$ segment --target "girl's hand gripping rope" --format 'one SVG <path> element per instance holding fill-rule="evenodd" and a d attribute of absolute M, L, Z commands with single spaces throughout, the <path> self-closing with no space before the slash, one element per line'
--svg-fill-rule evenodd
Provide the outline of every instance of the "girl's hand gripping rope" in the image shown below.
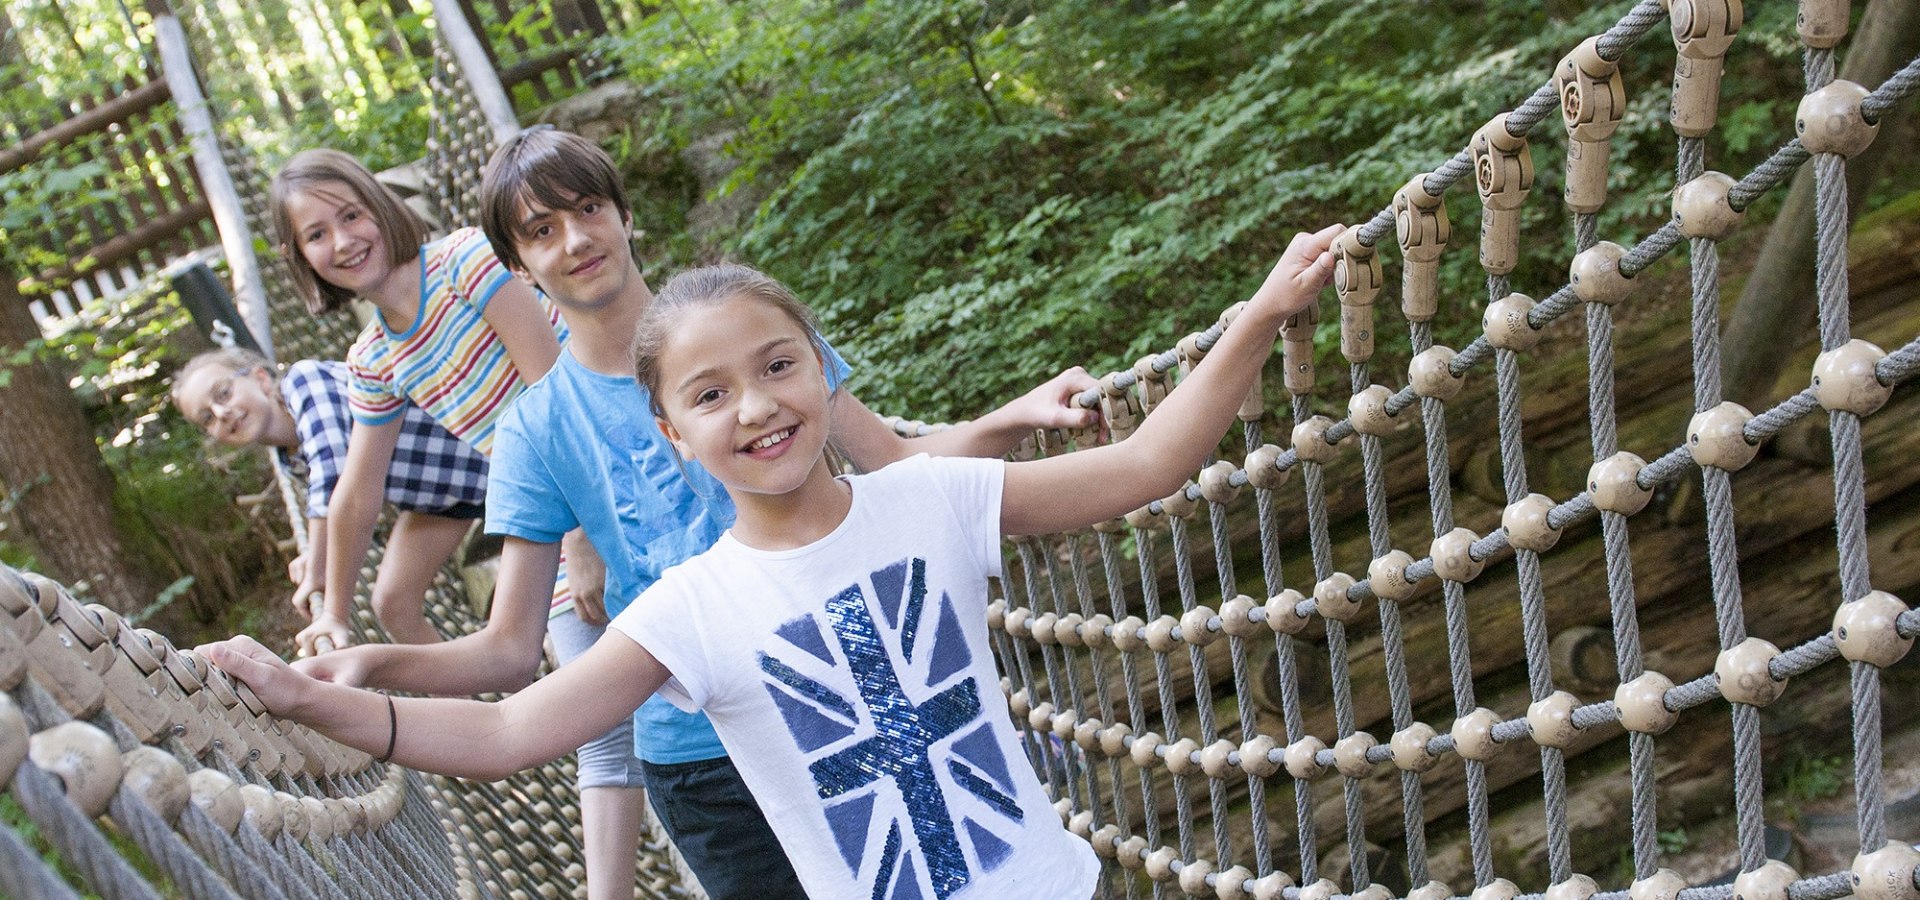
<path fill-rule="evenodd" d="M 1166 497 L 1191 477 L 1215 448 L 1269 357 L 1282 322 L 1312 304 L 1333 273 L 1332 242 L 1345 228 L 1335 224 L 1312 234 L 1298 233 L 1245 308 L 1198 365 L 1125 441 L 1034 461 L 1009 464 L 1002 496 L 1001 527 L 1006 534 L 1046 534 L 1077 529 L 1123 514 L 1153 500 Z"/>
<path fill-rule="evenodd" d="M 209 662 L 234 678 L 247 684 L 271 713 L 284 717 L 290 716 L 298 706 L 298 701 L 303 689 L 312 679 L 294 670 L 270 650 L 252 638 L 242 635 L 196 648 Z"/>
<path fill-rule="evenodd" d="M 1277 323 L 1310 305 L 1330 280 L 1334 269 L 1333 241 L 1346 230 L 1344 225 L 1334 223 L 1315 233 L 1297 233 L 1264 282 L 1249 301 L 1247 312 L 1258 312 L 1277 315 Z"/>

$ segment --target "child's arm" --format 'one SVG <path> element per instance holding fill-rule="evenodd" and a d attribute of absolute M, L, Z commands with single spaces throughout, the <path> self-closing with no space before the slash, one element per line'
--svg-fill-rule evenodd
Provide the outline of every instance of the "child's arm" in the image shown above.
<path fill-rule="evenodd" d="M 548 372 L 558 357 L 559 344 L 549 315 L 528 286 L 515 277 L 503 283 L 482 308 L 482 317 L 495 331 L 523 381 L 530 384 L 538 380 Z"/>
<path fill-rule="evenodd" d="M 918 452 L 936 456 L 1002 456 L 1037 429 L 1087 427 L 1097 419 L 1097 412 L 1069 405 L 1072 396 L 1097 386 L 1097 381 L 1076 365 L 1005 405 L 969 422 L 919 438 L 908 439 L 899 436 L 856 397 L 843 389 L 835 399 L 831 425 L 835 444 L 861 469 L 870 472 Z"/>
<path fill-rule="evenodd" d="M 289 563 L 289 576 L 295 587 L 289 602 L 302 618 L 311 619 L 316 615 L 311 603 L 317 597 L 323 601 L 327 560 L 326 517 L 310 517 L 307 521 L 308 538 L 306 551 Z"/>
<path fill-rule="evenodd" d="M 299 661 L 295 668 L 316 679 L 348 685 L 437 694 L 467 694 L 494 691 L 518 691 L 534 681 L 541 660 L 559 555 L 558 544 L 544 544 L 508 537 L 502 549 L 499 572 L 487 625 L 481 631 L 451 641 L 429 644 L 371 644 L 344 649 Z"/>
<path fill-rule="evenodd" d="M 372 531 L 382 507 L 387 473 L 402 429 L 402 417 L 398 415 L 376 426 L 356 422 L 349 436 L 346 460 L 329 502 L 326 531 L 327 557 L 324 568 L 324 608 L 311 624 L 296 636 L 296 644 L 303 655 L 318 652 L 318 644 L 323 637 L 336 648 L 352 643 L 348 622 L 360 569 L 372 544 Z"/>
<path fill-rule="evenodd" d="M 1001 529 L 1006 534 L 1045 534 L 1081 528 L 1120 515 L 1172 493 L 1199 470 L 1209 452 L 1214 450 L 1271 354 L 1275 337 L 1284 319 L 1312 303 L 1333 272 L 1332 241 L 1344 228 L 1334 225 L 1313 234 L 1297 234 L 1260 289 L 1201 362 L 1142 423 L 1136 433 L 1120 443 L 1007 466 L 1001 509 Z"/>
<path fill-rule="evenodd" d="M 396 698 L 390 719 L 386 698 L 372 692 L 319 681 L 297 672 L 251 638 L 239 637 L 200 648 L 210 662 L 249 685 L 272 714 L 307 724 L 327 737 L 379 757 L 392 745 L 391 761 L 402 766 L 465 778 L 496 780 L 567 754 L 628 716 L 670 676 L 651 654 L 624 634 L 607 634 L 579 659 L 502 702 L 494 703 L 458 699 Z"/>

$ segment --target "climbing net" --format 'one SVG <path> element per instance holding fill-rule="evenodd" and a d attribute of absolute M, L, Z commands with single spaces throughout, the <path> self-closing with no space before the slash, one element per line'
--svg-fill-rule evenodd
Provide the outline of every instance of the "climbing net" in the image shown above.
<path fill-rule="evenodd" d="M 578 803 L 571 761 L 490 783 L 426 776 L 383 764 L 290 722 L 273 719 L 247 688 L 158 633 L 132 626 L 104 606 L 79 603 L 52 581 L 0 566 L 0 793 L 18 806 L 23 831 L 0 827 L 0 897 L 78 898 L 68 878 L 104 898 L 158 898 L 561 897 L 577 893 L 561 885 L 583 885 Z M 644 843 L 636 866 L 636 897 L 693 897 L 657 832 Z M 441 631 L 457 636 L 483 626 L 444 577 L 429 592 L 427 611 Z M 363 608 L 354 623 L 365 641 L 377 626 Z M 28 843 L 26 834 L 38 834 L 50 856 Z"/>
<path fill-rule="evenodd" d="M 1888 838 L 1882 782 L 1882 671 L 1904 656 L 1920 626 L 1920 610 L 1873 586 L 1862 422 L 1920 367 L 1920 338 L 1889 352 L 1851 337 L 1848 285 L 1846 159 L 1872 141 L 1879 119 L 1920 82 L 1920 59 L 1874 90 L 1834 79 L 1833 50 L 1849 24 L 1847 3 L 1801 4 L 1808 93 L 1796 117 L 1797 138 L 1739 180 L 1704 168 L 1722 61 L 1743 17 L 1738 0 L 1648 0 L 1568 54 L 1533 95 L 1478 131 L 1467 148 L 1396 192 L 1392 205 L 1344 235 L 1335 250 L 1342 354 L 1350 366 L 1346 417 L 1314 415 L 1316 312 L 1297 315 L 1281 333 L 1293 425 L 1290 448 L 1264 441 L 1257 394 L 1242 409 L 1244 458 L 1209 465 L 1183 490 L 1085 534 L 1012 542 L 1004 596 L 989 612 L 1010 706 L 1070 828 L 1090 839 L 1107 866 L 1105 890 L 1129 896 L 1549 899 L 1920 897 L 1920 849 Z M 1820 352 L 1808 387 L 1758 415 L 1722 399 L 1718 242 L 1735 231 L 1744 209 L 1810 159 L 1816 175 Z M 1830 432 L 1839 593 L 1786 649 L 1748 635 L 1747 610 L 1768 594 L 1741 584 L 1731 483 L 1763 444 L 1792 423 L 1823 412 Z M 1859 851 L 1844 870 L 1802 874 L 1766 854 L 1762 763 L 1762 714 L 1790 680 L 1844 659 L 1850 683 L 1834 704 L 1850 711 Z M 1615 380 L 1615 307 L 1636 293 L 1635 276 L 1683 244 L 1691 255 L 1692 412 L 1676 447 L 1621 447 Z M 1626 111 L 1618 63 L 1635 43 L 1664 20 L 1678 48 L 1671 121 L 1678 135 L 1674 219 L 1632 247 L 1597 240 L 1594 213 L 1605 203 L 1608 141 Z M 1738 873 L 1730 885 L 1696 885 L 1664 866 L 1658 836 L 1657 738 L 1683 721 L 1688 749 L 1716 731 L 1699 707 L 1724 698 L 1727 710 Z M 1703 499 L 1713 657 L 1657 640 L 1659 653 L 1645 649 L 1629 524 L 1658 491 L 1695 483 Z M 1532 491 L 1522 432 L 1521 366 L 1543 329 L 1576 308 L 1585 308 L 1592 463 L 1582 491 L 1563 500 Z M 1568 138 L 1567 199 L 1575 244 L 1568 281 L 1541 302 L 1510 288 L 1518 254 L 1518 216 L 1533 179 L 1531 132 L 1559 106 Z M 1444 192 L 1471 173 L 1483 208 L 1479 261 L 1488 274 L 1484 334 L 1459 352 L 1433 344 L 1438 259 L 1451 239 Z M 1100 408 L 1115 440 L 1125 436 L 1202 356 L 1233 314 L 1138 364 L 1079 400 Z M 1391 234 L 1403 253 L 1402 303 L 1413 361 L 1401 389 L 1373 383 L 1374 301 L 1385 284 L 1377 245 Z M 1609 624 L 1616 678 L 1584 698 L 1556 684 L 1550 608 L 1563 626 L 1594 614 Z M 1452 425 L 1492 420 L 1502 503 L 1465 522 L 1456 519 Z M 1625 730 L 1629 797 L 1624 829 L 1591 784 L 1570 783 L 1568 759 Z M 1329 522 L 1347 504 L 1326 489 L 1345 444 L 1358 443 L 1365 541 L 1337 547 Z M 1562 537 L 1597 517 L 1604 564 L 1549 582 L 1542 567 Z M 1476 696 L 1476 681 L 1512 655 L 1507 639 L 1518 628 L 1525 688 Z M 1465 846 L 1429 844 L 1430 800 L 1463 808 Z M 1430 531 L 1389 527 L 1389 493 L 1425 493 Z M 1493 808 L 1493 789 L 1538 774 L 1540 802 L 1512 812 Z M 1195 532 L 1203 508 L 1219 599 L 1203 604 Z M 1311 577 L 1282 575 L 1283 538 L 1304 531 Z M 1259 597 L 1243 586 L 1234 537 L 1258 539 Z M 1467 374 L 1494 364 L 1493 410 L 1463 388 Z M 1096 441 L 1096 435 L 1043 436 L 1029 450 L 1049 454 Z M 1575 869 L 1580 833 L 1619 834 Z M 1604 869 L 1626 846 L 1631 878 L 1609 890 Z M 1280 815 L 1270 794 L 1291 794 L 1294 816 Z M 1509 852 L 1544 832 L 1544 852 Z M 1368 847 L 1398 846 L 1405 869 Z M 1438 726 L 1415 718 L 1416 705 L 1435 706 Z M 1173 612 L 1161 590 L 1169 580 L 1179 597 Z M 1513 572 L 1512 588 L 1481 575 Z"/>

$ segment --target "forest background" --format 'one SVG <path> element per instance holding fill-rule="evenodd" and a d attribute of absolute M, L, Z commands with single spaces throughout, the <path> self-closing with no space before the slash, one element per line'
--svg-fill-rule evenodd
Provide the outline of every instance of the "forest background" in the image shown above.
<path fill-rule="evenodd" d="M 723 257 L 754 263 L 794 286 L 854 363 L 859 394 L 879 410 L 932 421 L 973 415 L 1067 364 L 1106 372 L 1170 345 L 1252 289 L 1293 230 L 1372 216 L 1408 178 L 1448 159 L 1484 121 L 1530 95 L 1569 47 L 1609 26 L 1632 4 L 1526 0 L 1294 0 L 1290 2 L 673 0 L 641 4 L 619 29 L 574 48 L 601 84 L 623 84 L 632 114 L 603 140 L 628 173 L 644 265 L 655 284 L 682 267 Z M 135 585 L 95 593 L 183 639 L 261 627 L 260 612 L 286 589 L 274 543 L 286 530 L 276 516 L 239 511 L 230 498 L 264 491 L 270 479 L 257 454 L 208 454 L 197 433 L 165 403 L 165 377 L 198 340 L 163 284 L 95 305 L 47 334 L 0 341 L 0 416 L 16 370 L 50 366 L 66 383 L 111 479 L 110 508 L 26 515 L 45 480 L 17 473 L 0 485 L 0 560 L 69 580 Z M 301 29 L 292 45 L 237 42 L 196 48 L 214 107 L 267 169 L 301 147 L 334 145 L 381 169 L 420 157 L 430 129 L 425 0 L 373 0 L 329 6 L 297 0 L 195 0 Z M 12 121 L 106 78 L 152 68 L 150 13 L 108 0 L 5 0 L 0 28 L 0 119 Z M 1752 2 L 1730 62 L 1708 167 L 1741 175 L 1789 138 L 1802 79 L 1792 2 Z M 1674 140 L 1665 116 L 1673 49 L 1661 29 L 1623 60 L 1630 110 L 1614 142 L 1610 198 L 1598 234 L 1629 245 L 1667 220 Z M 87 196 L 95 165 L 55 155 L 0 177 L 0 263 L 9 283 L 57 263 L 25 238 Z M 1515 290 L 1543 296 L 1564 282 L 1571 241 L 1561 196 L 1564 135 L 1553 121 L 1535 133 L 1536 172 Z M 1439 343 L 1465 345 L 1486 299 L 1472 247 L 1480 206 L 1458 188 L 1448 196 L 1456 240 L 1444 266 Z M 59 520 L 109 522 L 125 542 L 124 573 L 62 572 L 48 563 Z M 1920 176 L 1912 153 L 1876 161 L 1864 198 L 1871 208 L 1912 201 Z M 1782 201 L 1778 191 L 1758 203 L 1730 251 L 1753 254 Z M 556 6 L 538 3 L 495 28 L 533 34 L 551 25 Z M 1340 371 L 1331 314 L 1318 341 L 1328 373 Z M 1385 313 L 1380 347 L 1404 346 L 1398 312 Z M 521 89 L 515 99 L 524 121 L 541 120 L 543 100 Z M 1375 371 L 1399 372 L 1405 362 L 1384 351 Z"/>

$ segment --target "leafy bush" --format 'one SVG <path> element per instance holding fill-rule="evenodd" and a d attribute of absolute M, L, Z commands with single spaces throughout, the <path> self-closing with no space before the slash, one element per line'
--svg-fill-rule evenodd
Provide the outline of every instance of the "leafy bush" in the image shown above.
<path fill-rule="evenodd" d="M 1409 177 L 1446 161 L 1484 121 L 1532 94 L 1567 48 L 1611 25 L 1630 5 L 1556 13 L 1567 5 L 1525 2 L 1392 4 L 1234 0 L 1157 4 L 1062 0 L 1058 2 L 784 3 L 681 0 L 604 49 L 671 112 L 639 138 L 683 147 L 702 134 L 731 130 L 728 152 L 741 163 L 722 192 L 750 186 L 767 191 L 752 222 L 722 240 L 730 251 L 775 273 L 811 302 L 856 363 L 855 388 L 873 405 L 922 417 L 975 413 L 1057 366 L 1117 367 L 1170 344 L 1251 290 L 1293 230 L 1371 217 Z M 1629 243 L 1665 221 L 1674 147 L 1664 108 L 1673 51 L 1663 27 L 1646 36 L 1622 63 L 1633 111 L 1615 139 L 1611 206 L 1600 218 L 1600 235 Z M 1792 43 L 1764 38 L 1742 41 L 1726 81 L 1725 127 L 1708 153 L 1711 166 L 1740 174 L 1791 135 Z M 1559 202 L 1564 133 L 1553 116 L 1534 132 L 1537 185 L 1527 208 L 1525 254 L 1513 288 L 1542 294 L 1563 284 L 1572 228 Z M 1468 183 L 1448 193 L 1455 238 L 1443 270 L 1442 342 L 1470 341 L 1485 292 L 1474 249 L 1479 205 Z M 1791 9 L 1755 8 L 1747 33 L 1792 34 Z M 1390 339 L 1398 308 L 1390 290 L 1380 316 Z"/>

